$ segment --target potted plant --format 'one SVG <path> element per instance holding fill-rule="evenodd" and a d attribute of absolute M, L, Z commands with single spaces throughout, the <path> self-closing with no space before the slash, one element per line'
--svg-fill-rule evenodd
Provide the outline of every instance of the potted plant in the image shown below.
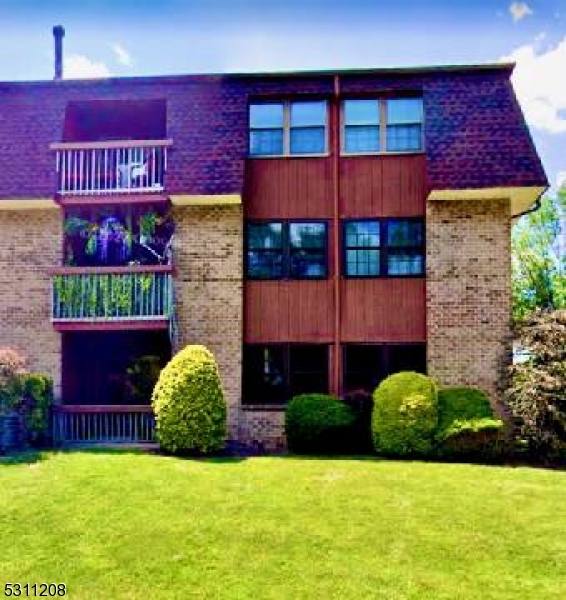
<path fill-rule="evenodd" d="M 154 235 L 157 223 L 157 214 L 153 211 L 148 211 L 140 216 L 139 221 L 139 234 L 140 244 L 144 245 L 150 243 Z"/>

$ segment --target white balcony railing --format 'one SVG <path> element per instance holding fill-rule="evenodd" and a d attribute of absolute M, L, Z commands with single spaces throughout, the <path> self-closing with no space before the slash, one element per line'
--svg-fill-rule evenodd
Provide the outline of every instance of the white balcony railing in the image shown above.
<path fill-rule="evenodd" d="M 145 193 L 158 193 L 164 191 L 164 178 L 167 167 L 167 149 L 172 144 L 171 140 L 130 141 L 116 141 L 57 143 L 51 144 L 51 149 L 56 152 L 56 168 L 58 176 L 58 193 L 62 195 L 87 195 Z"/>

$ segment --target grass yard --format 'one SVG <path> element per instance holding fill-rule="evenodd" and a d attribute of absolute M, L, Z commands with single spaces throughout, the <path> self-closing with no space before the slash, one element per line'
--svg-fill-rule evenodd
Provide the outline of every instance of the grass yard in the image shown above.
<path fill-rule="evenodd" d="M 99 452 L 47 453 L 34 462 L 0 459 L 0 581 L 4 595 L 4 583 L 66 582 L 69 598 L 124 599 L 196 598 L 275 599 L 483 599 L 557 599 L 566 597 L 566 472 L 529 469 L 366 460 L 329 460 L 281 458 L 186 460 L 139 453 Z"/>

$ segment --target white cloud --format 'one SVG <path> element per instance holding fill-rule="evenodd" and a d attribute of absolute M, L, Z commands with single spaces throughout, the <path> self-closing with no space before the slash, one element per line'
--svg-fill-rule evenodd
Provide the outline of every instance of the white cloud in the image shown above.
<path fill-rule="evenodd" d="M 561 171 L 557 173 L 556 180 L 556 187 L 560 189 L 563 185 L 566 189 L 566 171 Z"/>
<path fill-rule="evenodd" d="M 64 66 L 63 73 L 65 78 L 79 78 L 77 79 L 100 78 L 109 77 L 111 73 L 106 65 L 102 62 L 96 62 L 83 55 L 72 54 L 64 58 Z"/>
<path fill-rule="evenodd" d="M 534 13 L 527 3 L 523 2 L 514 2 L 508 6 L 508 10 L 513 19 L 514 22 L 517 22 L 530 15 Z"/>
<path fill-rule="evenodd" d="M 564 77 L 564 67 L 566 63 L 566 36 L 557 45 L 545 52 L 536 53 L 536 43 L 524 45 L 516 49 L 509 55 L 502 58 L 503 62 L 516 62 L 516 67 L 512 79 L 518 98 L 529 124 L 543 131 L 551 133 L 566 133 L 566 77 Z"/>
<path fill-rule="evenodd" d="M 131 66 L 133 62 L 130 54 L 125 50 L 123 46 L 118 43 L 112 44 L 112 49 L 115 55 L 116 59 L 118 63 L 124 66 Z"/>

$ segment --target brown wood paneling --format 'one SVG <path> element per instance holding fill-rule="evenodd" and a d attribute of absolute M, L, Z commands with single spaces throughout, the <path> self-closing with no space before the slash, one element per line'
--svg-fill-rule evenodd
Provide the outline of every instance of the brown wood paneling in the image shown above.
<path fill-rule="evenodd" d="M 291 158 L 251 159 L 247 161 L 244 200 L 245 217 L 259 219 L 274 218 L 332 218 L 332 166 L 330 157 L 321 158 Z"/>
<path fill-rule="evenodd" d="M 425 283 L 424 279 L 391 279 L 346 279 L 341 281 L 342 305 L 342 314 L 341 337 L 343 342 L 407 342 L 426 341 L 426 310 Z"/>
<path fill-rule="evenodd" d="M 332 342 L 333 324 L 332 280 L 321 281 L 247 281 L 245 285 L 244 300 L 244 341 L 248 343 L 277 342 L 305 342 L 328 343 Z"/>
<path fill-rule="evenodd" d="M 376 216 L 404 217 L 425 215 L 426 192 L 426 160 L 424 155 L 415 155 L 367 156 L 342 157 L 340 170 L 341 178 L 341 216 L 347 218 L 360 218 Z"/>

